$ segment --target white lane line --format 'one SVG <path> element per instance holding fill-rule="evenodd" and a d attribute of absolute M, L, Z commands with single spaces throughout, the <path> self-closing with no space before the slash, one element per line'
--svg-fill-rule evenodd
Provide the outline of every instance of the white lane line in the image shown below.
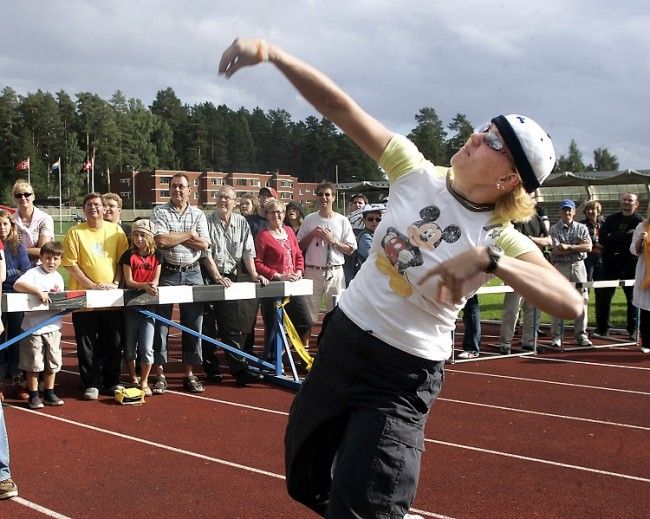
<path fill-rule="evenodd" d="M 10 404 L 3 404 L 20 411 L 39 415 L 43 417 L 83 428 L 117 437 L 123 439 L 132 441 L 176 453 L 181 454 L 235 468 L 258 474 L 264 475 L 278 479 L 285 479 L 284 475 L 278 474 L 271 472 L 213 457 L 187 450 L 178 448 L 125 434 L 61 417 L 38 412 Z"/>
<path fill-rule="evenodd" d="M 425 439 L 426 442 L 457 448 L 488 454 L 548 465 L 580 471 L 620 478 L 647 483 L 650 483 L 650 478 L 643 477 L 619 473 L 570 464 L 558 462 L 537 458 L 488 449 L 431 439 Z"/>
<path fill-rule="evenodd" d="M 490 404 L 479 403 L 441 397 L 436 399 L 438 401 L 442 401 L 486 408 L 502 410 L 512 412 L 568 420 L 578 421 L 603 425 L 641 430 L 644 431 L 650 431 L 650 427 L 647 427 L 638 425 L 614 422 L 567 415 L 563 415 L 509 407 Z"/>
<path fill-rule="evenodd" d="M 3 404 L 24 412 L 35 414 L 51 419 L 97 432 L 103 433 L 123 439 L 128 440 L 180 454 L 186 455 L 206 461 L 209 461 L 226 466 L 282 480 L 286 479 L 284 475 L 271 472 L 217 458 L 155 442 L 121 433 L 82 423 L 61 417 L 50 415 L 19 407 L 13 405 Z M 416 513 L 441 519 L 453 519 L 446 516 L 440 515 L 425 511 L 417 510 Z M 59 514 L 51 516 L 59 519 L 71 519 Z M 40 505 L 33 504 L 36 508 Z"/>
<path fill-rule="evenodd" d="M 581 384 L 577 384 L 538 379 L 519 377 L 496 374 L 475 372 L 455 369 L 445 368 L 446 372 L 480 376 L 499 378 L 518 381 L 539 383 L 551 385 L 556 385 L 577 388 L 590 389 L 606 391 L 646 396 L 650 396 L 650 392 L 629 390 Z"/>
<path fill-rule="evenodd" d="M 18 503 L 28 508 L 41 513 L 49 517 L 57 519 L 71 519 L 71 517 L 64 515 L 30 501 L 18 496 L 11 499 L 11 501 Z"/>
<path fill-rule="evenodd" d="M 589 361 L 583 361 L 567 359 L 544 357 L 527 357 L 527 359 L 532 359 L 537 361 L 546 362 L 554 362 L 572 364 L 580 364 L 599 367 L 612 368 L 626 369 L 635 370 L 650 371 L 650 367 L 621 365 L 606 363 L 595 362 Z"/>

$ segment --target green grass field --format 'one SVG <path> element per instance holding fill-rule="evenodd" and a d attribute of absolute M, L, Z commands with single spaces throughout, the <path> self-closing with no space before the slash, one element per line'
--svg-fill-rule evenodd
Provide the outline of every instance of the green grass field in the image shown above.
<path fill-rule="evenodd" d="M 484 294 L 479 296 L 482 320 L 500 320 L 503 307 L 504 294 Z M 625 296 L 621 288 L 617 288 L 614 296 L 612 300 L 610 320 L 614 328 L 626 328 L 626 301 Z M 589 298 L 589 306 L 588 310 L 589 316 L 588 320 L 589 326 L 595 326 L 595 298 L 593 289 L 591 288 Z M 542 314 L 542 323 L 551 323 L 550 315 Z"/>

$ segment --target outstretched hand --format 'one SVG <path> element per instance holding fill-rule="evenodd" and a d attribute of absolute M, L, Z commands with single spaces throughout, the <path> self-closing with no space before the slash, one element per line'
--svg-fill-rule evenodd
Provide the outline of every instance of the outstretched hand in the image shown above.
<path fill-rule="evenodd" d="M 218 72 L 230 77 L 238 70 L 243 67 L 257 64 L 268 60 L 268 45 L 264 40 L 258 39 L 247 39 L 237 38 L 223 54 L 219 65 Z"/>

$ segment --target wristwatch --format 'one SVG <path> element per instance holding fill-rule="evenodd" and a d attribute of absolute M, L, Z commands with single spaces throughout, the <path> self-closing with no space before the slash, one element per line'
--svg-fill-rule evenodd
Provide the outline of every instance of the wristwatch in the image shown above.
<path fill-rule="evenodd" d="M 503 248 L 495 245 L 488 245 L 486 249 L 489 259 L 489 263 L 483 272 L 490 273 L 494 273 L 497 267 L 499 261 L 504 254 Z"/>

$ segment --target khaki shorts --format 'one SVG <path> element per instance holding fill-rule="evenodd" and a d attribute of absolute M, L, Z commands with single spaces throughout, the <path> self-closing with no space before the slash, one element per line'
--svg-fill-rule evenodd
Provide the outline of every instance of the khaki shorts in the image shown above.
<path fill-rule="evenodd" d="M 20 357 L 19 366 L 21 370 L 32 372 L 42 372 L 46 370 L 53 373 L 60 371 L 62 364 L 61 333 L 58 329 L 54 331 L 36 335 L 30 335 L 21 341 L 19 352 Z"/>

